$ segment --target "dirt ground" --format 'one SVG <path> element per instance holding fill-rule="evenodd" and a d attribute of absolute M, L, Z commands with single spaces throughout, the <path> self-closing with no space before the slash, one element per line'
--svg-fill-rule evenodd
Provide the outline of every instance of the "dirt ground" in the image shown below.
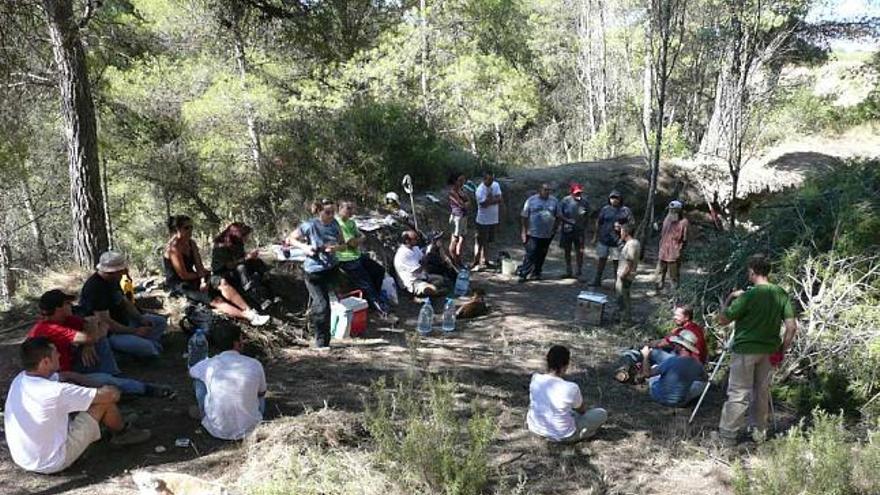
<path fill-rule="evenodd" d="M 459 332 L 418 339 L 418 359 L 428 371 L 452 373 L 469 397 L 498 410 L 499 435 L 491 450 L 492 463 L 508 480 L 493 479 L 493 483 L 523 484 L 523 493 L 586 494 L 731 494 L 731 465 L 720 457 L 708 434 L 716 428 L 723 396 L 714 386 L 694 424 L 686 425 L 690 410 L 659 407 L 649 400 L 644 386 L 621 385 L 611 379 L 619 351 L 650 338 L 642 323 L 657 310 L 671 310 L 671 293 L 655 294 L 652 276 L 655 240 L 651 242 L 633 289 L 636 325 L 624 328 L 609 321 L 595 328 L 573 324 L 576 295 L 587 287 L 581 282 L 563 278 L 562 252 L 554 242 L 541 280 L 520 284 L 493 272 L 474 273 L 472 283 L 485 288 L 494 311 L 483 318 L 459 323 Z M 145 444 L 116 450 L 104 440 L 90 447 L 85 456 L 62 474 L 47 476 L 28 474 L 13 465 L 3 438 L 0 448 L 0 494 L 70 494 L 111 495 L 137 493 L 128 471 L 141 468 L 180 472 L 234 484 L 244 464 L 242 443 L 214 440 L 187 416 L 187 407 L 195 403 L 182 355 L 185 349 L 184 335 L 172 328 L 162 359 L 154 363 L 122 362 L 122 369 L 132 377 L 171 384 L 178 392 L 175 400 L 141 398 L 124 403 L 124 410 L 138 412 L 138 425 L 153 430 L 153 439 Z M 363 411 L 363 398 L 372 380 L 404 371 L 412 354 L 403 340 L 372 329 L 366 338 L 337 342 L 330 354 L 319 354 L 304 346 L 293 346 L 271 359 L 264 359 L 269 386 L 266 422 L 324 408 L 357 414 Z M 609 420 L 595 439 L 570 447 L 551 446 L 529 434 L 524 427 L 530 375 L 543 369 L 542 358 L 551 344 L 563 344 L 572 348 L 573 364 L 569 378 L 579 383 L 589 404 L 603 407 L 609 411 Z M 0 335 L 0 392 L 3 397 L 17 369 L 16 346 L 27 329 Z M 413 333 L 418 305 L 406 300 L 398 309 L 401 329 Z M 521 258 L 523 249 L 512 239 L 516 228 L 507 214 L 504 241 L 495 246 Z M 589 248 L 584 279 L 592 278 L 594 262 Z M 192 448 L 178 448 L 173 445 L 180 436 L 192 439 Z M 611 295 L 610 262 L 603 291 Z M 608 308 L 609 318 L 616 308 L 612 302 Z M 508 201 L 509 205 L 521 202 L 519 197 Z M 700 276 L 689 269 L 684 276 Z"/>

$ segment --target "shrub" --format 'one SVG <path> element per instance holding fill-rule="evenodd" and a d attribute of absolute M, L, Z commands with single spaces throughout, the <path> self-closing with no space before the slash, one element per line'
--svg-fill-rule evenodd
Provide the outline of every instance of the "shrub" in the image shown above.
<path fill-rule="evenodd" d="M 469 417 L 465 417 L 457 410 L 455 397 L 456 385 L 451 379 L 426 377 L 423 381 L 411 376 L 400 379 L 392 389 L 382 377 L 371 385 L 371 396 L 366 405 L 366 427 L 375 441 L 379 455 L 390 471 L 401 483 L 426 490 L 431 493 L 443 493 L 449 495 L 475 495 L 480 493 L 487 482 L 488 472 L 487 449 L 496 432 L 492 416 L 473 409 Z"/>
<path fill-rule="evenodd" d="M 813 415 L 813 426 L 810 431 L 802 424 L 793 428 L 783 437 L 770 443 L 766 452 L 761 457 L 753 459 L 751 472 L 741 469 L 735 470 L 735 486 L 737 495 L 840 495 L 877 493 L 870 491 L 863 491 L 862 487 L 875 488 L 880 482 L 880 470 L 868 471 L 878 461 L 877 446 L 870 444 L 863 446 L 851 443 L 850 435 L 844 427 L 842 417 L 819 412 Z M 871 440 L 877 439 L 874 433 Z"/>

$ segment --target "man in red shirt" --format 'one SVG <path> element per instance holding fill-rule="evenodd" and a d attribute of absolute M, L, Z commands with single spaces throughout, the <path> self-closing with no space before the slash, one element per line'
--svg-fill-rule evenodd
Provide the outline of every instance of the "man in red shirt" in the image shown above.
<path fill-rule="evenodd" d="M 679 305 L 674 308 L 673 315 L 673 320 L 675 327 L 668 335 L 661 339 L 648 343 L 647 346 L 650 350 L 649 361 L 652 366 L 658 365 L 669 358 L 675 356 L 672 339 L 686 330 L 693 333 L 696 338 L 696 351 L 691 354 L 704 365 L 708 358 L 708 351 L 703 328 L 693 321 L 693 309 L 687 305 Z M 615 379 L 621 382 L 626 382 L 635 376 L 632 368 L 642 361 L 642 354 L 637 349 L 630 349 L 622 353 L 621 365 L 615 370 Z"/>
<path fill-rule="evenodd" d="M 76 371 L 86 375 L 90 382 L 100 385 L 114 385 L 126 394 L 166 397 L 173 395 L 173 391 L 167 386 L 148 384 L 139 381 L 118 376 L 120 372 L 107 339 L 107 324 L 96 318 L 85 319 L 73 314 L 71 305 L 75 297 L 57 289 L 53 289 L 43 294 L 38 303 L 42 318 L 28 331 L 28 338 L 44 337 L 51 341 L 59 353 L 59 371 L 65 372 Z"/>

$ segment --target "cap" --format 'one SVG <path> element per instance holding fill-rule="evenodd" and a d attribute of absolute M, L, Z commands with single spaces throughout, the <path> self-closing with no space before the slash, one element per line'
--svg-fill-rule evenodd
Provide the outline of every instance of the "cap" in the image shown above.
<path fill-rule="evenodd" d="M 63 306 L 65 302 L 76 300 L 76 296 L 68 294 L 59 289 L 54 289 L 46 292 L 40 297 L 38 304 L 40 311 L 48 314 Z"/>
<path fill-rule="evenodd" d="M 395 192 L 390 192 L 386 193 L 385 198 L 386 202 L 388 202 L 392 201 L 399 204 L 400 202 L 398 194 Z"/>
<path fill-rule="evenodd" d="M 614 190 L 610 192 L 608 196 L 610 198 L 615 198 L 613 197 L 621 198 L 623 197 L 621 193 L 619 191 L 615 190 Z"/>
<path fill-rule="evenodd" d="M 674 200 L 669 203 L 668 208 L 671 209 L 682 209 L 683 207 L 682 201 Z"/>
<path fill-rule="evenodd" d="M 570 192 L 572 195 L 576 194 L 584 192 L 583 191 L 583 186 L 580 184 L 575 182 L 570 184 Z"/>
<path fill-rule="evenodd" d="M 101 272 L 107 273 L 111 273 L 123 271 L 128 268 L 127 260 L 123 254 L 113 251 L 108 251 L 101 254 L 99 262 L 96 266 L 96 269 Z"/>

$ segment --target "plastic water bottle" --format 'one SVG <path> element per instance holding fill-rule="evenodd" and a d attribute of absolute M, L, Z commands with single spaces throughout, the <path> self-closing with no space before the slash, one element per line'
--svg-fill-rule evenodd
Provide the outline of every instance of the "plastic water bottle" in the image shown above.
<path fill-rule="evenodd" d="M 469 289 L 470 276 L 468 268 L 462 268 L 458 273 L 455 284 L 454 289 L 454 293 L 456 297 L 460 297 L 465 295 L 468 293 Z"/>
<path fill-rule="evenodd" d="M 204 331 L 200 328 L 196 328 L 194 333 L 190 338 L 188 342 L 188 347 L 187 366 L 190 368 L 208 357 L 208 342 L 205 336 Z"/>
<path fill-rule="evenodd" d="M 447 298 L 444 308 L 442 320 L 442 330 L 447 333 L 455 331 L 456 317 L 456 309 L 454 301 L 452 298 Z"/>
<path fill-rule="evenodd" d="M 419 313 L 417 324 L 417 331 L 423 335 L 431 334 L 434 315 L 434 311 L 430 299 L 426 299 Z"/>

